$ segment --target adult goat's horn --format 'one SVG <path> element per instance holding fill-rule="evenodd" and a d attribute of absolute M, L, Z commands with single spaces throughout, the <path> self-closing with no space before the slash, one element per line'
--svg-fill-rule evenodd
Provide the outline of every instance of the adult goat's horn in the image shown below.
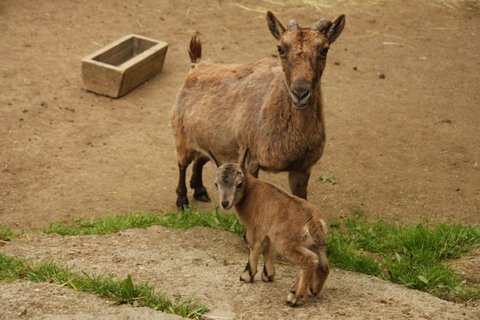
<path fill-rule="evenodd" d="M 298 23 L 295 19 L 291 19 L 290 21 L 289 19 L 287 26 L 288 30 L 295 31 L 298 29 Z"/>

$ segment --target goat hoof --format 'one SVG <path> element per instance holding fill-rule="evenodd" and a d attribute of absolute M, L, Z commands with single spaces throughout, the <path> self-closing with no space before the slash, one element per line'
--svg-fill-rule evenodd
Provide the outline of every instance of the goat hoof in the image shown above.
<path fill-rule="evenodd" d="M 196 200 L 203 202 L 210 202 L 211 200 L 211 199 L 208 194 L 206 188 L 203 186 L 202 186 L 198 188 L 194 188 L 194 195 L 193 195 Z"/>
<path fill-rule="evenodd" d="M 180 211 L 184 211 L 188 209 L 189 207 L 189 205 L 188 198 L 184 197 L 186 198 L 178 198 L 176 202 L 177 209 Z"/>
<path fill-rule="evenodd" d="M 253 281 L 253 277 L 251 277 L 249 273 L 247 271 L 243 272 L 240 276 L 240 281 L 246 282 L 248 283 L 252 283 Z"/>
<path fill-rule="evenodd" d="M 291 307 L 295 307 L 299 306 L 299 297 L 294 293 L 290 292 L 287 297 L 286 304 Z"/>
<path fill-rule="evenodd" d="M 211 200 L 209 196 L 206 191 L 203 193 L 194 193 L 194 197 L 197 201 L 204 202 L 211 202 Z"/>
<path fill-rule="evenodd" d="M 262 270 L 261 277 L 264 282 L 272 282 L 274 279 L 274 275 L 268 275 L 263 271 Z"/>

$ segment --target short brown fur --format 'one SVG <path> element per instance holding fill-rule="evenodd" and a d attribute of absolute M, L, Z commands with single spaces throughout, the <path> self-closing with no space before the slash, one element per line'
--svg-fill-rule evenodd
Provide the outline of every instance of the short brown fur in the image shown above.
<path fill-rule="evenodd" d="M 240 165 L 229 163 L 221 165 L 217 170 L 215 180 L 219 191 L 221 204 L 224 208 L 228 209 L 233 205 L 246 230 L 246 237 L 249 247 L 249 257 L 245 270 L 240 277 L 240 281 L 253 282 L 257 269 L 258 257 L 263 254 L 265 264 L 261 275 L 262 281 L 272 281 L 275 275 L 274 260 L 276 251 L 301 268 L 299 276 L 287 297 L 287 303 L 291 306 L 297 306 L 307 294 L 315 295 L 321 291 L 329 273 L 326 238 L 327 232 L 327 227 L 319 210 L 311 204 L 300 198 L 293 196 L 270 184 L 259 180 L 247 173 L 242 171 Z"/>
<path fill-rule="evenodd" d="M 182 209 L 188 205 L 187 190 L 185 184 L 186 169 L 191 162 L 195 161 L 190 185 L 194 190 L 194 198 L 203 201 L 210 200 L 202 181 L 202 166 L 207 161 L 206 150 L 210 150 L 219 157 L 220 162 L 234 162 L 239 158 L 239 149 L 248 148 L 252 160 L 248 171 L 257 177 L 260 169 L 274 172 L 289 171 L 289 182 L 293 194 L 306 199 L 308 182 L 311 168 L 321 157 L 325 141 L 320 80 L 325 65 L 326 53 L 330 45 L 343 30 L 344 16 L 340 16 L 332 23 L 315 24 L 312 28 L 302 28 L 290 23 L 287 31 L 272 13 L 267 12 L 267 21 L 271 32 L 278 41 L 280 60 L 264 59 L 254 63 L 244 64 L 216 64 L 203 62 L 197 63 L 201 54 L 201 45 L 196 35 L 191 39 L 190 52 L 193 68 L 188 74 L 178 93 L 170 118 L 176 142 L 177 158 L 180 173 L 177 191 L 177 206 Z"/>

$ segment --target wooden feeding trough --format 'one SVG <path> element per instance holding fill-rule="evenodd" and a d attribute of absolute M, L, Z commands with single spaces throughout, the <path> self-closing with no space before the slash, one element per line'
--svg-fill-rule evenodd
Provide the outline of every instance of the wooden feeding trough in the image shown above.
<path fill-rule="evenodd" d="M 101 49 L 98 50 L 82 59 L 82 75 L 84 84 L 87 90 L 100 94 L 116 98 L 121 97 L 156 74 L 161 71 L 168 47 L 167 43 L 136 35 L 127 35 Z"/>

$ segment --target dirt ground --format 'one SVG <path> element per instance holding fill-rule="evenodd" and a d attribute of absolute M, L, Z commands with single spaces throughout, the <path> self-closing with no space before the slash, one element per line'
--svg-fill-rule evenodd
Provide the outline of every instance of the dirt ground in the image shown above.
<path fill-rule="evenodd" d="M 480 3 L 474 0 L 396 1 L 377 0 L 361 1 L 280 1 L 228 0 L 186 1 L 147 0 L 131 2 L 117 1 L 23 1 L 3 0 L 0 7 L 0 225 L 23 230 L 44 226 L 54 221 L 133 212 L 161 212 L 174 209 L 177 174 L 174 145 L 168 116 L 176 91 L 189 67 L 186 46 L 193 31 L 201 31 L 205 58 L 217 62 L 248 62 L 275 54 L 275 43 L 266 26 L 264 12 L 269 8 L 284 22 L 295 17 L 301 25 L 310 25 L 322 16 L 333 18 L 343 12 L 347 17 L 347 27 L 330 51 L 323 79 L 327 141 L 324 156 L 314 168 L 309 187 L 309 200 L 323 210 L 328 221 L 347 217 L 360 208 L 370 220 L 380 219 L 407 222 L 430 221 L 480 223 L 480 40 Z M 33 234 L 4 246 L 0 250 L 38 259 L 49 258 L 65 263 L 78 260 L 78 267 L 134 275 L 136 279 L 151 281 L 163 289 L 180 294 L 194 294 L 229 317 L 265 318 L 269 315 L 312 318 L 314 314 L 327 318 L 437 318 L 441 315 L 458 319 L 475 311 L 377 280 L 336 270 L 330 279 L 324 298 L 304 308 L 297 314 L 279 304 L 295 270 L 289 266 L 282 267 L 283 275 L 273 284 L 243 286 L 235 281 L 244 259 L 240 240 L 232 235 L 221 234 L 226 240 L 214 245 L 209 238 L 219 236 L 215 231 L 175 231 L 152 228 L 103 237 L 63 238 Z M 135 33 L 165 41 L 170 44 L 162 73 L 117 101 L 82 90 L 80 58 L 129 33 Z M 8 319 L 23 312 L 14 308 L 22 301 L 51 307 L 54 313 L 75 317 L 85 305 L 100 306 L 97 315 L 107 315 L 111 310 L 102 299 L 81 295 L 85 304 L 58 303 L 59 296 L 74 294 L 50 285 L 36 285 L 21 282 L 0 285 L 0 296 L 10 301 L 0 313 Z M 89 256 L 83 249 L 70 258 L 68 249 L 78 241 L 103 253 Z M 261 178 L 287 189 L 286 174 L 261 174 Z M 213 196 L 213 165 L 207 164 L 205 172 L 205 181 Z M 26 316 L 42 318 L 47 309 L 37 309 L 29 305 Z M 123 238 L 126 234 L 136 240 L 139 247 L 123 248 Z M 142 254 L 157 258 L 141 258 L 147 272 L 133 264 Z M 208 245 L 192 238 L 192 232 L 200 232 Z M 336 184 L 322 183 L 319 176 L 334 177 Z M 128 256 L 116 264 L 112 252 Z M 219 263 L 209 255 L 224 257 L 229 265 Z M 193 205 L 212 208 L 213 204 L 204 205 L 192 201 Z M 43 293 L 40 297 L 31 291 L 37 289 Z M 156 237 L 172 237 L 168 242 Z M 208 259 L 209 267 L 200 267 Z M 177 254 L 181 247 L 185 256 Z M 385 315 L 376 312 L 379 307 Z"/>

